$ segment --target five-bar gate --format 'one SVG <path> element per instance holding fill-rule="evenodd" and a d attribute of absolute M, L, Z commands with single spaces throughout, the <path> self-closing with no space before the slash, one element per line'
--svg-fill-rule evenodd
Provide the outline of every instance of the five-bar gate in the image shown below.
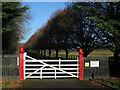
<path fill-rule="evenodd" d="M 76 78 L 80 78 L 78 79 L 83 80 L 83 61 L 82 50 L 79 51 L 80 54 L 79 59 L 80 60 L 60 60 L 62 59 L 54 60 L 38 60 L 32 57 L 28 56 L 26 52 L 24 53 L 23 54 L 24 50 L 21 46 L 20 51 L 20 56 L 19 54 L 20 60 L 20 80 L 23 80 L 29 78 L 37 78 L 41 79 L 46 78 L 55 78 L 53 79 L 62 78 L 69 78 L 71 77 Z"/>

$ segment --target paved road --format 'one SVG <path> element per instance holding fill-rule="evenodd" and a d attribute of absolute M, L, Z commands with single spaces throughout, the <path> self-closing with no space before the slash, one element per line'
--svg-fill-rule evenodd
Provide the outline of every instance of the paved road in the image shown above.
<path fill-rule="evenodd" d="M 102 87 L 93 85 L 88 81 L 86 80 L 82 81 L 74 79 L 41 79 L 43 80 L 39 79 L 35 80 L 37 79 L 33 80 L 28 81 L 30 80 L 26 81 L 28 82 L 26 86 L 23 87 L 26 88 L 91 88 L 95 89 L 93 88 L 99 89 L 100 88 L 102 90 L 105 88 Z M 112 89 L 106 88 L 104 89 L 107 90 L 105 89 L 109 90 L 113 90 Z"/>

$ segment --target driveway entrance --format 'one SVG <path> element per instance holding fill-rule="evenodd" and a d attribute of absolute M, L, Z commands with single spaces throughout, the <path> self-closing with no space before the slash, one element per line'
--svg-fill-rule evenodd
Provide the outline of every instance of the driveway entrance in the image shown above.
<path fill-rule="evenodd" d="M 28 84 L 27 85 L 23 87 L 26 88 L 94 88 L 99 89 L 99 88 L 103 90 L 104 89 L 106 89 L 106 88 L 101 87 L 99 86 L 93 85 L 89 82 L 91 81 L 86 80 L 82 80 L 72 79 L 55 79 L 57 80 L 53 79 L 41 79 L 43 80 L 35 79 L 31 79 L 33 80 L 30 80 L 26 81 L 28 80 L 24 81 Z M 108 88 L 107 89 L 108 90 L 113 90 L 109 88 Z"/>

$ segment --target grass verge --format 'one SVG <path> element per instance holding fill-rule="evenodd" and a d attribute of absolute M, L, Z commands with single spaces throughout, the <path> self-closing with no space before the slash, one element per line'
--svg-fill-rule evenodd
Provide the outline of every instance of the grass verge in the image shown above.
<path fill-rule="evenodd" d="M 93 81 L 98 83 L 104 86 L 112 88 L 116 90 L 120 90 L 120 78 L 112 77 L 113 78 L 108 78 L 94 79 Z"/>
<path fill-rule="evenodd" d="M 4 86 L 3 88 L 9 88 L 10 84 L 10 81 L 7 81 Z"/>
<path fill-rule="evenodd" d="M 21 88 L 22 87 L 21 83 L 24 82 L 20 80 L 8 79 L 2 79 L 2 89 L 17 88 Z"/>

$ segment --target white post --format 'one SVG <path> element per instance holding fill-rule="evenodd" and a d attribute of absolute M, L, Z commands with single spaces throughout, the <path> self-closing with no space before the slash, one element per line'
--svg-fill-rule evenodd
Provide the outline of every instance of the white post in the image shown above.
<path fill-rule="evenodd" d="M 19 64 L 19 57 L 17 57 L 17 67 Z"/>
<path fill-rule="evenodd" d="M 42 67 L 41 69 L 41 80 L 42 78 Z"/>
<path fill-rule="evenodd" d="M 59 70 L 60 68 L 60 63 L 61 59 L 59 57 Z"/>
<path fill-rule="evenodd" d="M 56 68 L 55 70 L 55 80 L 56 78 Z"/>

